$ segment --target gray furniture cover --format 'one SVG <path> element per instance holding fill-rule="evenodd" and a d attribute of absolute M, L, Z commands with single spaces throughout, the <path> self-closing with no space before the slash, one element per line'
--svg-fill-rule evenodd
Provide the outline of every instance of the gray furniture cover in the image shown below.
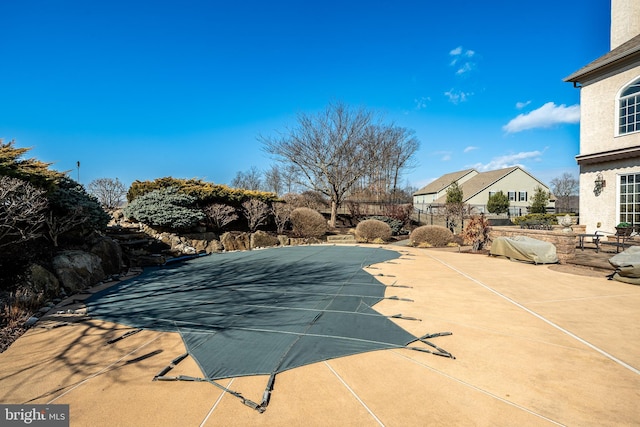
<path fill-rule="evenodd" d="M 622 282 L 636 285 L 640 284 L 640 246 L 632 246 L 622 252 L 617 254 L 609 259 L 609 263 L 617 269 L 611 278 Z"/>
<path fill-rule="evenodd" d="M 540 264 L 557 263 L 558 259 L 555 246 L 551 243 L 535 239 L 525 236 L 516 236 L 512 237 L 499 237 L 493 240 L 490 251 L 490 255 L 503 256 L 508 257 L 509 259 L 535 263 Z"/>

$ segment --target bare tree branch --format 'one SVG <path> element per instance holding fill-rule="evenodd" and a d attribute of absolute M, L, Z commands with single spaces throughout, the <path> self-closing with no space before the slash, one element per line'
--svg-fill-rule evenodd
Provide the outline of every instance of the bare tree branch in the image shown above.
<path fill-rule="evenodd" d="M 47 232 L 48 236 L 56 248 L 58 245 L 58 237 L 68 231 L 89 220 L 89 216 L 86 215 L 82 207 L 79 206 L 63 216 L 55 215 L 53 211 L 49 211 L 48 215 L 44 218 L 47 225 Z"/>
<path fill-rule="evenodd" d="M 222 230 L 224 227 L 238 218 L 236 211 L 232 206 L 221 204 L 213 204 L 206 206 L 203 210 L 205 214 L 213 225 L 219 230 Z"/>
<path fill-rule="evenodd" d="M 556 206 L 559 212 L 569 212 L 571 196 L 576 195 L 579 189 L 579 180 L 569 173 L 565 172 L 559 177 L 554 178 L 550 183 L 553 193 L 557 197 Z"/>
<path fill-rule="evenodd" d="M 88 186 L 88 192 L 97 198 L 102 207 L 107 211 L 117 209 L 123 202 L 128 189 L 117 178 L 114 180 L 110 178 L 100 178 L 91 182 Z"/>
<path fill-rule="evenodd" d="M 342 103 L 332 103 L 322 112 L 315 115 L 299 114 L 296 126 L 277 138 L 260 137 L 266 151 L 283 164 L 291 166 L 301 185 L 326 195 L 331 200 L 331 225 L 335 227 L 337 209 L 354 188 L 355 184 L 365 177 L 371 177 L 373 181 L 385 181 L 385 188 L 395 189 L 402 171 L 410 165 L 410 160 L 419 145 L 417 141 L 407 129 L 382 125 L 373 113 L 362 108 L 352 109 Z"/>
<path fill-rule="evenodd" d="M 292 205 L 287 203 L 280 202 L 272 203 L 271 210 L 271 214 L 273 215 L 277 230 L 277 234 L 282 234 L 284 231 L 291 218 L 291 212 L 296 208 Z"/>
<path fill-rule="evenodd" d="M 265 223 L 268 218 L 270 210 L 269 209 L 269 205 L 266 203 L 257 199 L 249 199 L 242 203 L 242 211 L 248 222 L 249 229 L 253 232 L 261 225 Z"/>
<path fill-rule="evenodd" d="M 262 186 L 262 177 L 261 179 L 262 172 L 253 165 L 249 170 L 245 172 L 239 171 L 231 182 L 230 186 L 234 188 L 241 188 L 247 190 L 260 190 Z"/>
<path fill-rule="evenodd" d="M 44 213 L 48 205 L 47 200 L 44 196 L 44 191 L 36 188 L 27 182 L 20 179 L 0 175 L 0 247 L 2 247 L 23 241 L 35 239 L 42 236 L 41 228 L 45 223 L 45 217 Z"/>

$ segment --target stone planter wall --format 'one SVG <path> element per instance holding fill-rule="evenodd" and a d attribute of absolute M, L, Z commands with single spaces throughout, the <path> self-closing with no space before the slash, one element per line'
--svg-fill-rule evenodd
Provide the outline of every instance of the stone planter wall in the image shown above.
<path fill-rule="evenodd" d="M 577 236 L 575 232 L 563 232 L 561 227 L 556 229 L 548 230 L 522 229 L 516 226 L 509 226 L 505 227 L 492 227 L 489 235 L 491 240 L 501 237 L 525 236 L 551 243 L 555 245 L 558 258 L 561 264 L 565 264 L 569 261 L 575 259 L 576 253 Z"/>

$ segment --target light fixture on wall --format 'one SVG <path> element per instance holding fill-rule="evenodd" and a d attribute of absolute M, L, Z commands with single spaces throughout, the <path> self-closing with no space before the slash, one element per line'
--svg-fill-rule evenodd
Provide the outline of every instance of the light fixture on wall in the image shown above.
<path fill-rule="evenodd" d="M 603 178 L 602 174 L 601 173 L 597 173 L 596 178 L 594 182 L 594 193 L 597 197 L 601 193 L 603 188 L 606 187 L 606 182 Z"/>

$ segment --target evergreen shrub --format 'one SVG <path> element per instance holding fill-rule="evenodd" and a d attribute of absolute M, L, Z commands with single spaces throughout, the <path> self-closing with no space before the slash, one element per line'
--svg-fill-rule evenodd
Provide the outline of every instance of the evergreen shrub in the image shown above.
<path fill-rule="evenodd" d="M 216 203 L 226 204 L 239 207 L 241 203 L 249 199 L 256 199 L 265 202 L 270 202 L 278 200 L 276 193 L 231 188 L 225 185 L 221 185 L 208 182 L 198 179 L 182 179 L 169 177 L 155 179 L 154 181 L 134 181 L 128 191 L 127 195 L 127 199 L 130 203 L 137 198 L 152 191 L 168 188 L 176 188 L 188 195 L 194 197 L 197 203 L 202 206 L 207 204 Z"/>
<path fill-rule="evenodd" d="M 526 215 L 512 218 L 512 222 L 517 225 L 521 224 L 528 221 L 539 221 L 554 225 L 558 224 L 558 220 L 555 214 L 532 213 Z"/>
<path fill-rule="evenodd" d="M 155 190 L 141 196 L 132 201 L 123 211 L 126 217 L 134 219 L 147 225 L 167 228 L 172 229 L 187 229 L 198 224 L 201 220 L 205 219 L 205 214 L 195 206 L 196 198 L 180 192 L 177 188 L 170 187 L 159 190 Z"/>
<path fill-rule="evenodd" d="M 104 231 L 111 218 L 110 215 L 105 212 L 97 198 L 86 191 L 84 187 L 68 177 L 63 177 L 59 182 L 56 189 L 52 191 L 49 197 L 51 210 L 55 216 L 62 217 L 68 217 L 77 212 L 81 213 L 76 221 L 76 227 L 82 225 L 83 227 L 87 225 L 92 229 Z"/>
<path fill-rule="evenodd" d="M 293 210 L 290 218 L 294 234 L 300 237 L 314 237 L 318 238 L 323 236 L 327 230 L 327 222 L 321 213 L 312 209 L 304 207 L 300 207 Z"/>

